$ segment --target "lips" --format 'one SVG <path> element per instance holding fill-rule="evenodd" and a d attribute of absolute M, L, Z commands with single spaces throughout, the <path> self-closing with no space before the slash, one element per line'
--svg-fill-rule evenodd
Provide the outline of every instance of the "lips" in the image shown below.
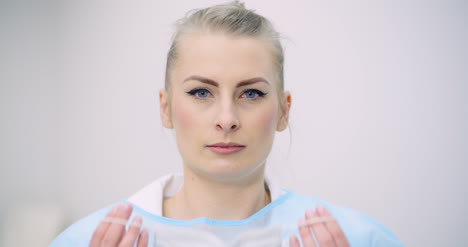
<path fill-rule="evenodd" d="M 212 145 L 207 145 L 206 147 L 213 152 L 219 154 L 230 154 L 240 152 L 247 146 L 236 143 L 230 142 L 231 143 L 227 143 L 219 142 L 221 143 L 210 144 Z"/>

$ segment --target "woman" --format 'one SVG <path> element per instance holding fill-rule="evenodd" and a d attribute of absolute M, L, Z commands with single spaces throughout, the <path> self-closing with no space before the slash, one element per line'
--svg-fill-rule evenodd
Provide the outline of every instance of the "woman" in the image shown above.
<path fill-rule="evenodd" d="M 183 162 L 183 175 L 171 175 L 161 178 L 144 188 L 122 204 L 101 210 L 72 225 L 53 242 L 52 246 L 188 246 L 338 246 L 401 246 L 400 242 L 389 231 L 369 217 L 349 209 L 339 207 L 317 199 L 296 194 L 290 191 L 279 189 L 264 176 L 266 161 L 272 146 L 275 132 L 284 130 L 287 126 L 292 95 L 283 89 L 283 53 L 278 34 L 267 19 L 244 8 L 243 4 L 235 2 L 196 11 L 180 21 L 167 58 L 165 89 L 160 90 L 160 109 L 163 125 L 174 130 L 178 146 Z"/>

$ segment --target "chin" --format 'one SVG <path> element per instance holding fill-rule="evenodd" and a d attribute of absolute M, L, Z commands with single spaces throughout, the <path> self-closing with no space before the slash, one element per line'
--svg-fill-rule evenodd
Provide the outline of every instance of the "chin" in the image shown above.
<path fill-rule="evenodd" d="M 198 166 L 192 167 L 191 171 L 192 170 L 197 173 L 212 180 L 221 181 L 238 181 L 246 178 L 252 175 L 257 173 L 262 166 L 260 165 L 246 165 L 240 166 L 237 164 L 247 164 L 240 161 L 235 162 L 226 160 L 218 160 L 209 162 L 202 166 Z M 260 169 L 262 173 L 264 169 Z"/>

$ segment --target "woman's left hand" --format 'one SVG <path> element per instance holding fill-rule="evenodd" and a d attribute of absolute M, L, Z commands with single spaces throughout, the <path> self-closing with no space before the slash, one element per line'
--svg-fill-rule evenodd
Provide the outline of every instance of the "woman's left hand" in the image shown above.
<path fill-rule="evenodd" d="M 312 236 L 312 231 L 314 232 L 315 236 L 320 247 L 349 247 L 349 244 L 343 232 L 338 224 L 335 220 L 327 220 L 323 222 L 308 224 L 307 225 L 307 221 L 312 221 L 315 219 L 319 220 L 321 218 L 329 218 L 333 217 L 330 214 L 323 206 L 319 205 L 316 211 L 308 210 L 305 215 L 305 220 L 302 220 L 299 224 L 299 233 L 304 247 L 316 247 L 315 241 Z M 300 243 L 296 236 L 291 236 L 289 241 L 290 247 L 300 247 Z"/>

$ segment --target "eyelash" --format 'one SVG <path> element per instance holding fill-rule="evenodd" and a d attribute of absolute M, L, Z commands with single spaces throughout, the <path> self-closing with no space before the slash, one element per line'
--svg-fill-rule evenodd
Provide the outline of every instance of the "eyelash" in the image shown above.
<path fill-rule="evenodd" d="M 192 96 L 197 99 L 203 100 L 209 97 L 198 97 L 196 94 L 199 92 L 206 92 L 210 94 L 212 93 L 207 89 L 205 88 L 196 88 L 186 92 L 186 93 L 191 96 Z M 259 96 L 255 98 L 248 98 L 246 99 L 252 100 L 256 100 L 265 96 L 268 93 L 265 93 L 257 89 L 248 89 L 244 91 L 243 91 L 241 95 L 241 96 L 247 93 L 248 92 L 253 92 L 257 94 Z M 246 98 L 245 96 L 244 98 Z"/>
<path fill-rule="evenodd" d="M 248 92 L 253 92 L 257 94 L 259 96 L 255 98 L 246 98 L 252 100 L 256 100 L 256 99 L 264 97 L 267 94 L 259 90 L 255 89 L 248 89 L 244 91 L 243 91 L 241 95 L 243 95 L 247 93 Z"/>
<path fill-rule="evenodd" d="M 192 96 L 197 99 L 202 99 L 202 100 L 206 98 L 207 97 L 203 98 L 198 97 L 195 95 L 199 92 L 203 92 L 202 91 L 209 93 L 210 95 L 211 93 L 208 89 L 204 88 L 196 88 L 194 89 L 193 89 L 187 92 L 186 93 Z"/>

